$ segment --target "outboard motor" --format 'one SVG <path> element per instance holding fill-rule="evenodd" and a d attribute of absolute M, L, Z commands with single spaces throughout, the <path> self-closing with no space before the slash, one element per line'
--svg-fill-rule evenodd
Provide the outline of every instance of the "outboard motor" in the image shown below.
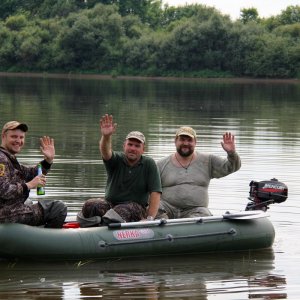
<path fill-rule="evenodd" d="M 270 204 L 277 203 L 281 203 L 287 200 L 288 194 L 288 190 L 287 186 L 283 183 L 278 181 L 278 180 L 274 178 L 268 181 L 263 181 L 257 182 L 252 180 L 249 185 L 250 187 L 249 196 L 248 198 L 251 202 L 248 203 L 245 210 L 261 210 L 266 211 L 269 207 Z"/>

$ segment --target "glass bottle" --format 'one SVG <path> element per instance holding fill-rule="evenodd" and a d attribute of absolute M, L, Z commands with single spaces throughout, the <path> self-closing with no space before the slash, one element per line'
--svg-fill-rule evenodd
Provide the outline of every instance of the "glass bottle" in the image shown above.
<path fill-rule="evenodd" d="M 37 187 L 37 195 L 45 195 L 45 188 L 43 186 L 39 185 Z M 38 171 L 37 175 L 39 176 L 42 175 L 42 168 L 41 164 L 38 164 Z"/>

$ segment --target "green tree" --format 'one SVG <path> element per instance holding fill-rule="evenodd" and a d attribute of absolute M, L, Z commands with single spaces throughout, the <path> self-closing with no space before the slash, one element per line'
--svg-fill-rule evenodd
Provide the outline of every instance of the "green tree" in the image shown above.
<path fill-rule="evenodd" d="M 114 56 L 120 51 L 116 51 L 119 47 L 120 39 L 123 34 L 122 22 L 121 17 L 118 13 L 116 6 L 105 6 L 101 4 L 97 4 L 93 9 L 85 11 L 79 14 L 72 14 L 63 21 L 64 30 L 60 32 L 58 39 L 58 47 L 61 49 L 60 62 L 65 68 L 70 69 L 75 68 L 104 70 L 113 67 L 112 63 L 116 61 Z"/>
<path fill-rule="evenodd" d="M 274 32 L 275 34 L 284 36 L 288 36 L 294 39 L 298 39 L 299 42 L 300 40 L 300 22 L 298 23 L 292 24 L 280 26 L 275 29 Z"/>
<path fill-rule="evenodd" d="M 183 20 L 184 21 L 193 17 L 195 17 L 199 20 L 206 21 L 214 14 L 219 14 L 219 13 L 215 8 L 211 7 L 207 7 L 204 5 L 198 4 L 194 4 L 192 5 L 188 5 L 176 7 L 166 5 L 165 8 L 162 13 L 163 15 L 161 23 L 161 26 L 164 27 L 169 25 L 172 24 L 169 28 L 169 30 L 171 30 L 178 24 Z"/>
<path fill-rule="evenodd" d="M 136 39 L 142 36 L 144 26 L 138 17 L 139 16 L 134 16 L 130 15 L 122 18 L 122 21 L 125 35 L 130 39 Z"/>
<path fill-rule="evenodd" d="M 250 74 L 256 77 L 281 78 L 287 78 L 292 76 L 293 71 L 290 65 L 290 52 L 286 45 L 288 39 L 283 38 L 270 35 L 265 35 L 260 37 L 261 41 L 261 48 L 257 48 L 256 50 L 249 54 L 248 58 L 250 69 L 249 67 Z"/>
<path fill-rule="evenodd" d="M 300 23 L 300 6 L 298 5 L 296 6 L 289 6 L 284 10 L 281 11 L 281 14 L 265 19 L 262 20 L 262 24 L 271 31 L 282 25 L 290 25 Z"/>
<path fill-rule="evenodd" d="M 196 74 L 204 70 L 211 70 L 215 72 L 229 72 L 241 76 L 270 77 L 287 77 L 300 76 L 299 41 L 300 37 L 299 6 L 290 6 L 279 15 L 270 18 L 260 19 L 255 8 L 243 9 L 241 19 L 234 22 L 213 8 L 202 5 L 188 5 L 177 7 L 162 6 L 162 0 L 3 0 L 0 5 L 0 65 L 2 70 L 21 70 L 70 71 L 133 74 L 139 75 Z"/>
<path fill-rule="evenodd" d="M 44 0 L 39 6 L 35 8 L 35 13 L 41 18 L 48 19 L 46 18 L 63 17 L 69 16 L 68 15 L 73 12 L 76 12 L 85 7 L 85 5 L 83 1 L 73 0 Z"/>
<path fill-rule="evenodd" d="M 14 48 L 13 44 L 14 34 L 6 27 L 2 24 L 0 24 L 0 63 L 1 69 L 5 71 L 6 70 L 15 62 L 14 57 Z"/>
<path fill-rule="evenodd" d="M 284 25 L 291 24 L 300 23 L 300 6 L 298 5 L 296 6 L 289 6 L 284 10 L 281 13 L 278 18 L 279 18 L 281 24 Z"/>
<path fill-rule="evenodd" d="M 159 45 L 157 35 L 149 33 L 149 34 L 141 36 L 141 38 L 137 40 L 133 41 L 134 40 L 128 40 L 124 47 L 124 57 L 123 55 L 124 62 L 124 66 L 126 70 L 137 74 L 150 75 L 155 75 L 157 69 L 156 64 L 157 59 L 156 58 L 157 52 Z"/>
<path fill-rule="evenodd" d="M 0 18 L 4 19 L 15 14 L 27 12 L 29 13 L 33 16 L 35 16 L 40 6 L 43 4 L 44 0 L 1 0 L 0 7 Z"/>
<path fill-rule="evenodd" d="M 5 22 L 6 27 L 10 29 L 11 30 L 15 31 L 19 31 L 24 28 L 27 24 L 27 17 L 24 15 L 23 15 L 19 14 L 21 15 L 16 15 L 8 17 Z"/>
<path fill-rule="evenodd" d="M 2 0 L 0 6 L 0 19 L 5 19 L 9 16 L 14 14 L 17 11 L 18 7 L 18 0 Z"/>
<path fill-rule="evenodd" d="M 249 22 L 257 22 L 258 20 L 258 12 L 256 8 L 252 7 L 253 8 L 245 8 L 241 9 L 240 18 L 241 21 L 245 24 Z"/>
<path fill-rule="evenodd" d="M 243 23 L 237 22 L 230 28 L 228 35 L 228 39 L 225 52 L 226 59 L 225 64 L 225 68 L 235 74 L 239 76 L 245 76 L 243 75 L 251 76 L 252 72 L 252 63 L 250 59 L 249 61 L 249 56 L 263 46 L 260 37 L 266 33 L 265 28 L 259 24 L 251 22 L 244 25 Z"/>
<path fill-rule="evenodd" d="M 209 20 L 203 22 L 196 16 L 185 21 L 178 25 L 166 38 L 161 44 L 159 58 L 164 68 L 172 70 L 188 71 L 197 71 L 209 68 L 217 70 L 222 70 L 225 57 L 224 56 L 225 52 L 223 51 L 226 47 L 227 41 L 227 35 L 229 23 L 228 19 L 223 17 L 218 14 L 213 14 Z"/>

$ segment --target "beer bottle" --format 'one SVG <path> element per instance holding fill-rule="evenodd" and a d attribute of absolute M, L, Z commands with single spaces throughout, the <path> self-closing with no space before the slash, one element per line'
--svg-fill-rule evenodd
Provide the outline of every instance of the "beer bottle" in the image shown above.
<path fill-rule="evenodd" d="M 45 188 L 43 186 L 39 185 L 38 187 L 37 185 L 37 195 L 45 195 Z M 42 175 L 42 168 L 41 164 L 38 164 L 38 174 L 37 174 L 38 176 Z"/>

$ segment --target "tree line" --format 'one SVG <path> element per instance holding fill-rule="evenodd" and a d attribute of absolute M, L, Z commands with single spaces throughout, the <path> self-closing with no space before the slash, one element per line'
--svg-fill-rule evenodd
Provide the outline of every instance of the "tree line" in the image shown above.
<path fill-rule="evenodd" d="M 198 4 L 175 7 L 162 4 L 162 0 L 1 0 L 0 7 L 0 70 L 12 72 L 22 71 L 39 72 L 73 72 L 117 75 L 205 77 L 217 77 L 242 76 L 264 78 L 300 78 L 300 6 L 289 6 L 278 15 L 267 18 L 260 18 L 255 8 L 245 8 L 241 10 L 240 18 L 234 21 L 214 8 Z"/>

